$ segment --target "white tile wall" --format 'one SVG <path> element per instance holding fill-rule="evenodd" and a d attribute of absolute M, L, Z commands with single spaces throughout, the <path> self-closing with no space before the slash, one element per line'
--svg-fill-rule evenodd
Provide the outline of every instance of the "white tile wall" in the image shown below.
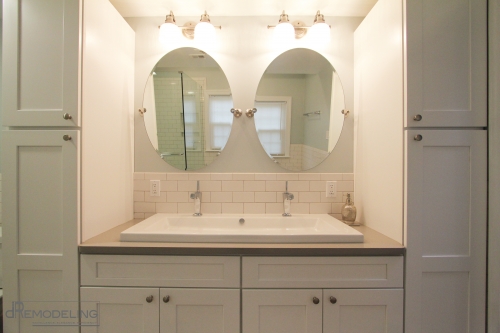
<path fill-rule="evenodd" d="M 200 189 L 202 193 L 202 214 L 279 214 L 283 212 L 282 195 L 285 189 L 285 183 L 288 179 L 289 191 L 294 194 L 295 198 L 292 202 L 291 211 L 297 214 L 317 214 L 328 213 L 340 218 L 340 211 L 348 192 L 354 200 L 354 177 L 352 173 L 309 174 L 287 173 L 256 173 L 223 173 L 204 174 L 190 173 L 134 173 L 134 218 L 145 218 L 157 213 L 190 213 L 194 212 L 193 200 L 189 198 L 189 193 L 196 191 L 196 181 L 200 179 Z M 337 196 L 332 198 L 326 198 L 326 180 L 337 181 Z M 160 197 L 150 197 L 149 192 L 149 182 L 156 179 L 160 180 Z"/>

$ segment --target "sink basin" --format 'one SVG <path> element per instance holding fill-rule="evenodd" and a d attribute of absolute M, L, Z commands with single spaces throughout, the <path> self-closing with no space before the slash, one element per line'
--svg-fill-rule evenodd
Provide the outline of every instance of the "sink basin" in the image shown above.
<path fill-rule="evenodd" d="M 326 214 L 294 215 L 290 217 L 284 217 L 277 215 L 237 214 L 211 215 L 205 215 L 197 217 L 190 215 L 168 214 L 156 214 L 120 233 L 120 241 L 147 242 L 189 242 L 246 243 L 360 243 L 364 241 L 364 235 L 331 216 Z"/>

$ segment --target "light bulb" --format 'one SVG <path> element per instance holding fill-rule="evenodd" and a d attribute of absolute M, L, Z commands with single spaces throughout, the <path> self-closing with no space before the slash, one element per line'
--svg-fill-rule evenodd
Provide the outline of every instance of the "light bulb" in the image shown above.
<path fill-rule="evenodd" d="M 321 14 L 319 10 L 318 10 L 315 16 L 314 23 L 309 32 L 309 39 L 316 43 L 324 44 L 330 42 L 330 26 L 325 22 L 324 15 Z"/>
<path fill-rule="evenodd" d="M 292 24 L 288 22 L 282 22 L 277 25 L 274 30 L 273 34 L 273 38 L 275 43 L 284 44 L 286 44 L 293 41 L 295 37 L 295 30 Z"/>
<path fill-rule="evenodd" d="M 160 27 L 159 36 L 159 40 L 162 45 L 166 46 L 170 46 L 170 44 L 174 44 L 178 42 L 180 38 L 181 34 L 179 27 L 177 26 L 173 23 L 163 23 Z"/>
<path fill-rule="evenodd" d="M 215 28 L 210 22 L 200 22 L 195 26 L 194 33 L 194 37 L 195 41 L 200 42 L 205 44 L 208 43 L 214 42 L 216 37 Z"/>
<path fill-rule="evenodd" d="M 330 42 L 330 32 L 331 30 L 328 24 L 324 23 L 315 23 L 310 29 L 308 33 L 310 39 L 314 41 L 315 42 L 322 43 L 322 44 Z"/>
<path fill-rule="evenodd" d="M 295 37 L 295 29 L 293 25 L 289 21 L 288 16 L 284 10 L 280 16 L 278 25 L 274 28 L 273 37 L 273 43 L 280 45 L 285 45 L 293 41 Z"/>
<path fill-rule="evenodd" d="M 174 15 L 172 11 L 166 16 L 165 24 L 164 22 L 160 27 L 159 36 L 159 40 L 162 45 L 166 46 L 170 46 L 170 44 L 174 44 L 179 41 L 181 32 L 179 28 L 176 24 Z"/>

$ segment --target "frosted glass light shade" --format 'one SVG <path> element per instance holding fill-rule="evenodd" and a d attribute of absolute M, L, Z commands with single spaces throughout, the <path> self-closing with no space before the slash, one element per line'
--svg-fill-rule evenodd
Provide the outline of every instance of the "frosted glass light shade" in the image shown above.
<path fill-rule="evenodd" d="M 170 46 L 168 45 L 176 43 L 180 40 L 181 34 L 179 27 L 172 23 L 163 23 L 160 27 L 159 36 L 159 40 L 161 44 L 165 46 Z"/>
<path fill-rule="evenodd" d="M 200 22 L 195 26 L 194 33 L 194 39 L 199 42 L 206 43 L 214 42 L 216 37 L 215 28 L 211 23 L 207 22 Z"/>
<path fill-rule="evenodd" d="M 326 43 L 330 42 L 330 30 L 331 30 L 328 24 L 324 23 L 315 23 L 310 29 L 308 33 L 310 39 L 314 41 L 315 42 L 322 43 Z"/>
<path fill-rule="evenodd" d="M 281 44 L 285 44 L 294 40 L 295 36 L 295 30 L 292 24 L 288 22 L 282 22 L 277 25 L 274 29 L 273 36 L 274 41 Z"/>

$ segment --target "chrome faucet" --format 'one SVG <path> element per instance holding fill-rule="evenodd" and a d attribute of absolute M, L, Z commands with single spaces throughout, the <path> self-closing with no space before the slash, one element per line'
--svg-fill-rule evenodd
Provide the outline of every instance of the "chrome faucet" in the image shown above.
<path fill-rule="evenodd" d="M 196 192 L 190 194 L 190 198 L 193 199 L 194 199 L 194 203 L 195 211 L 193 215 L 196 216 L 200 216 L 202 215 L 201 210 L 201 205 L 202 193 L 200 190 L 199 180 L 198 182 L 197 180 L 197 188 Z"/>
<path fill-rule="evenodd" d="M 291 206 L 291 200 L 295 199 L 293 194 L 288 192 L 288 181 L 286 181 L 286 189 L 283 195 L 284 213 L 281 215 L 287 217 L 291 216 L 290 210 Z"/>

